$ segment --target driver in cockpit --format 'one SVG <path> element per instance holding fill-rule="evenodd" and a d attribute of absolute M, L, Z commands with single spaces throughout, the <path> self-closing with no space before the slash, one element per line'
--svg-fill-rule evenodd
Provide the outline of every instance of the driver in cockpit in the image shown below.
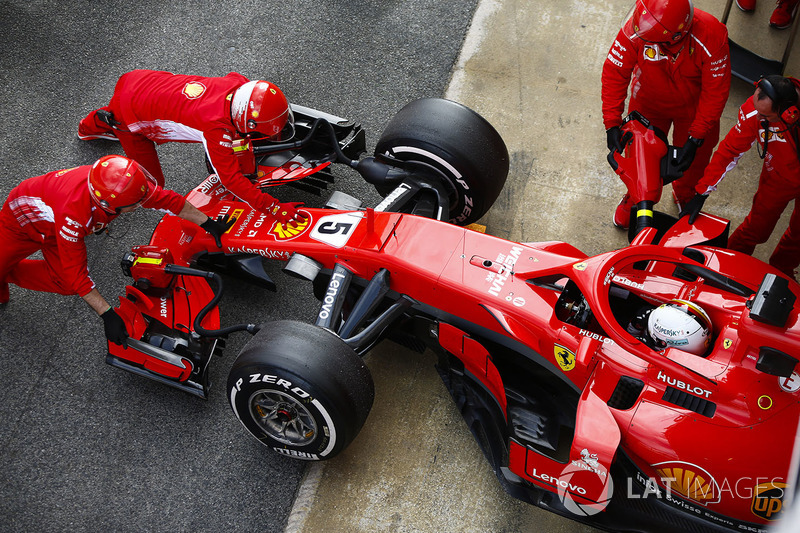
<path fill-rule="evenodd" d="M 697 304 L 684 300 L 674 299 L 656 308 L 647 309 L 637 314 L 630 322 L 627 327 L 628 332 L 651 348 L 659 351 L 672 347 L 697 355 L 704 356 L 708 350 L 712 336 L 712 324 L 708 314 Z"/>

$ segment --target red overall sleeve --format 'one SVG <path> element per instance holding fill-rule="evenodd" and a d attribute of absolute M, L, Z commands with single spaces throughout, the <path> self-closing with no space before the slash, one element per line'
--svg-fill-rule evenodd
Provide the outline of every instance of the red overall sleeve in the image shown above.
<path fill-rule="evenodd" d="M 221 129 L 213 129 L 204 133 L 204 144 L 207 154 L 212 165 L 223 185 L 234 194 L 255 209 L 261 211 L 265 211 L 277 201 L 270 195 L 261 191 L 249 180 L 245 177 L 231 145 L 232 141 L 231 133 Z"/>
<path fill-rule="evenodd" d="M 736 124 L 719 144 L 695 190 L 700 194 L 707 194 L 715 190 L 726 174 L 736 166 L 741 156 L 750 149 L 758 137 L 759 127 L 758 115 L 754 107 L 751 96 L 739 109 L 738 120 Z"/>
<path fill-rule="evenodd" d="M 186 199 L 174 191 L 157 187 L 152 194 L 141 206 L 143 207 L 169 213 L 177 216 L 181 211 L 186 203 Z"/>
<path fill-rule="evenodd" d="M 694 120 L 689 130 L 689 135 L 698 139 L 704 139 L 715 125 L 719 123 L 720 117 L 725 107 L 729 95 L 731 75 L 727 34 L 726 26 L 715 26 L 715 31 L 720 35 L 715 35 L 716 39 L 709 40 L 707 44 L 703 44 L 698 41 L 697 46 L 703 50 L 698 52 L 704 58 L 701 66 L 702 78 L 700 95 Z M 714 49 L 708 49 L 709 46 L 714 46 Z"/>
<path fill-rule="evenodd" d="M 76 218 L 62 215 L 55 219 L 55 226 L 56 232 L 55 236 L 61 267 L 60 275 L 64 283 L 72 287 L 76 294 L 82 297 L 89 293 L 96 286 L 89 276 L 87 261 L 87 254 L 84 239 L 89 232 L 87 228 L 75 223 Z"/>
<path fill-rule="evenodd" d="M 633 43 L 620 31 L 610 49 L 603 66 L 601 79 L 602 85 L 601 91 L 603 122 L 606 129 L 617 126 L 621 124 L 626 99 L 633 70 L 637 62 L 637 52 Z"/>

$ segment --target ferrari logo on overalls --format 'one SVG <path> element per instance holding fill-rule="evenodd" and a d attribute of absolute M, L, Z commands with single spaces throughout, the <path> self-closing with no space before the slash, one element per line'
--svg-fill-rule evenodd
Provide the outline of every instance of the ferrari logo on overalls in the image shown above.
<path fill-rule="evenodd" d="M 561 369 L 566 372 L 570 371 L 575 367 L 576 357 L 574 353 L 568 349 L 558 344 L 554 344 L 554 354 L 556 361 Z"/>

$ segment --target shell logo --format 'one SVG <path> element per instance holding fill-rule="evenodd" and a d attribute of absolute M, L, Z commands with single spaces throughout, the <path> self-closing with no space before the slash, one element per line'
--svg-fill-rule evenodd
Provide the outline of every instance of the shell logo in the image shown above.
<path fill-rule="evenodd" d="M 184 87 L 182 93 L 189 99 L 195 99 L 200 97 L 204 93 L 206 89 L 205 85 L 199 82 L 188 82 Z"/>
<path fill-rule="evenodd" d="M 682 496 L 706 505 L 712 503 L 717 503 L 721 497 L 719 486 L 714 478 L 704 469 L 694 464 L 676 461 L 671 461 L 653 465 L 663 484 L 672 491 Z"/>

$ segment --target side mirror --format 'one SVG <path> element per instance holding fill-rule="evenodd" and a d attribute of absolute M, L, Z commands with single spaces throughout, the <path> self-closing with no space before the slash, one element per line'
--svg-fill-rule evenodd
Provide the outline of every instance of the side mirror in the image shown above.
<path fill-rule="evenodd" d="M 796 298 L 789 288 L 787 279 L 771 274 L 766 274 L 755 295 L 754 299 L 747 304 L 750 311 L 750 317 L 757 321 L 778 327 L 784 327 L 793 308 Z"/>
<path fill-rule="evenodd" d="M 761 347 L 759 351 L 759 356 L 756 365 L 756 369 L 767 374 L 787 378 L 791 376 L 798 361 L 797 359 L 779 350 L 767 347 Z"/>

